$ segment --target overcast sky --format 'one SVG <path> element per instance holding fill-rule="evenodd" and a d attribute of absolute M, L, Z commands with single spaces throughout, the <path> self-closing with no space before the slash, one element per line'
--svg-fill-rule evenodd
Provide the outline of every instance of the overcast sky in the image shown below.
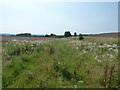
<path fill-rule="evenodd" d="M 35 34 L 48 34 L 52 33 L 59 34 L 64 34 L 65 31 L 69 31 L 73 34 L 74 32 L 81 33 L 96 33 L 113 32 L 117 32 L 118 30 L 118 3 L 116 2 L 11 2 L 7 3 L 2 3 L 0 6 L 0 26 L 1 30 L 0 33 L 18 33 L 27 32 Z"/>

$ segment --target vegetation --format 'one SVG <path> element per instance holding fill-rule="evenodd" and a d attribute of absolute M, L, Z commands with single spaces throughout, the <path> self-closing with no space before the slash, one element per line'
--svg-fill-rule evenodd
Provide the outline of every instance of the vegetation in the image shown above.
<path fill-rule="evenodd" d="M 80 35 L 79 33 L 79 40 L 83 40 L 84 38 L 81 33 Z"/>
<path fill-rule="evenodd" d="M 71 31 L 66 31 L 64 34 L 65 37 L 69 37 L 72 36 L 70 32 Z"/>
<path fill-rule="evenodd" d="M 52 37 L 56 37 L 56 35 L 52 33 L 51 34 L 50 36 Z"/>
<path fill-rule="evenodd" d="M 16 34 L 16 36 L 31 36 L 31 33 L 19 33 L 21 34 Z"/>
<path fill-rule="evenodd" d="M 98 38 L 86 37 L 86 39 L 81 41 L 79 41 L 79 37 L 76 37 L 72 38 L 66 38 L 50 41 L 46 43 L 42 43 L 24 42 L 18 42 L 20 41 L 14 42 L 9 41 L 7 42 L 3 42 L 3 55 L 2 53 L 3 61 L 3 87 L 6 88 L 115 88 L 120 87 L 118 75 L 118 59 L 117 61 L 118 54 L 117 43 L 117 39 L 111 38 L 112 39 L 106 38 Z"/>
<path fill-rule="evenodd" d="M 74 36 L 77 36 L 77 33 L 75 31 Z"/>

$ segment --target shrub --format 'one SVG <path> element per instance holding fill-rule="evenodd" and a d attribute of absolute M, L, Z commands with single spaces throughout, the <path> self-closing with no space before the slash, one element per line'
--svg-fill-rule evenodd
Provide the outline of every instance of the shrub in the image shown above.
<path fill-rule="evenodd" d="M 83 40 L 84 38 L 80 33 L 79 38 L 79 40 Z"/>

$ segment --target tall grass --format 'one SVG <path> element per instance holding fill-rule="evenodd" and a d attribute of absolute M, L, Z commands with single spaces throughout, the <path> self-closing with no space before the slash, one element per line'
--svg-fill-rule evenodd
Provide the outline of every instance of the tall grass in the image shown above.
<path fill-rule="evenodd" d="M 111 88 L 115 88 L 119 86 L 118 81 L 118 68 L 117 53 L 113 53 L 113 51 L 110 51 L 108 47 L 100 48 L 97 46 L 101 46 L 107 43 L 112 45 L 117 43 L 115 40 L 111 41 L 107 40 L 107 42 L 103 41 L 102 44 L 101 44 L 96 41 L 90 41 L 93 39 L 89 38 L 85 38 L 82 42 L 76 39 L 70 38 L 66 38 L 68 39 L 61 39 L 53 41 L 48 43 L 42 44 L 38 44 L 24 43 L 24 45 L 17 45 L 15 48 L 10 42 L 6 45 L 4 47 L 4 52 L 2 52 L 7 54 L 7 56 L 6 57 L 4 53 L 3 56 L 3 65 L 3 87 L 8 88 L 6 87 L 13 88 L 18 88 L 16 87 L 23 88 L 101 88 L 106 87 Z M 89 44 L 90 43 L 94 43 L 96 42 L 97 43 L 94 47 L 89 45 L 85 45 L 85 43 Z M 116 46 L 115 48 L 112 48 L 112 50 L 116 50 Z"/>

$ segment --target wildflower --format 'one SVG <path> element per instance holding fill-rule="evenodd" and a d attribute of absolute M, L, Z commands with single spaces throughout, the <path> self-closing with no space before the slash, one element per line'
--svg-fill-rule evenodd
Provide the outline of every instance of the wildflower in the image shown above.
<path fill-rule="evenodd" d="M 113 47 L 117 47 L 117 45 L 115 44 L 113 44 Z"/>
<path fill-rule="evenodd" d="M 111 45 L 106 45 L 107 47 L 111 47 Z"/>
<path fill-rule="evenodd" d="M 110 58 L 113 58 L 113 55 L 110 55 Z"/>
<path fill-rule="evenodd" d="M 83 53 L 87 53 L 87 51 L 83 50 Z"/>
<path fill-rule="evenodd" d="M 98 59 L 97 62 L 101 62 L 102 61 Z"/>
<path fill-rule="evenodd" d="M 96 43 L 93 43 L 93 45 L 96 45 Z"/>
<path fill-rule="evenodd" d="M 56 62 L 59 64 L 60 64 L 60 62 Z"/>
<path fill-rule="evenodd" d="M 103 44 L 106 46 L 107 46 L 107 44 Z"/>
<path fill-rule="evenodd" d="M 92 45 L 92 43 L 87 43 L 90 45 Z"/>
<path fill-rule="evenodd" d="M 97 47 L 102 48 L 104 46 L 99 46 Z"/>
<path fill-rule="evenodd" d="M 6 45 L 8 44 L 7 42 Z"/>
<path fill-rule="evenodd" d="M 78 47 L 75 48 L 78 49 Z"/>
<path fill-rule="evenodd" d="M 32 74 L 32 72 L 30 71 L 27 72 L 30 74 Z"/>
<path fill-rule="evenodd" d="M 105 57 L 105 55 L 102 55 L 102 57 Z"/>
<path fill-rule="evenodd" d="M 98 56 L 98 55 L 93 59 L 97 60 Z"/>
<path fill-rule="evenodd" d="M 15 42 L 18 40 L 14 39 L 11 41 Z"/>
<path fill-rule="evenodd" d="M 105 55 L 109 56 L 111 55 L 107 54 Z"/>
<path fill-rule="evenodd" d="M 75 88 L 77 88 L 77 85 L 74 85 Z"/>
<path fill-rule="evenodd" d="M 33 44 L 30 46 L 33 47 Z"/>
<path fill-rule="evenodd" d="M 78 81 L 78 83 L 83 83 L 83 81 Z"/>
<path fill-rule="evenodd" d="M 118 49 L 115 49 L 114 52 L 118 53 Z"/>
<path fill-rule="evenodd" d="M 16 44 L 13 45 L 16 46 Z"/>
<path fill-rule="evenodd" d="M 109 50 L 114 50 L 111 48 L 109 48 Z"/>

